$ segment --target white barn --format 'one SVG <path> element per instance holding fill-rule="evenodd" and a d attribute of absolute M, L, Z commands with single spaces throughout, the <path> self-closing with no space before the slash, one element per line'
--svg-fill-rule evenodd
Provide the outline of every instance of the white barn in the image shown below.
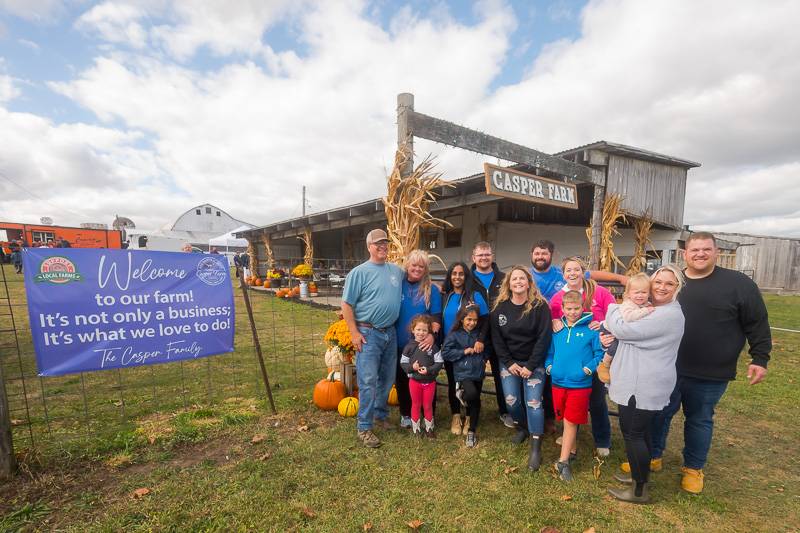
<path fill-rule="evenodd" d="M 165 226 L 160 233 L 168 237 L 179 238 L 199 248 L 207 249 L 209 240 L 246 225 L 253 226 L 235 218 L 223 210 L 211 204 L 203 204 L 189 209 L 178 218 L 173 224 Z"/>

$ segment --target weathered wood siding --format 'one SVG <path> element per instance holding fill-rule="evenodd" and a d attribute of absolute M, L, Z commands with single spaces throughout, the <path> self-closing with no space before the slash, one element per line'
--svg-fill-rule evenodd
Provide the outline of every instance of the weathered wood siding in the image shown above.
<path fill-rule="evenodd" d="M 607 194 L 621 194 L 624 198 L 622 207 L 629 212 L 640 215 L 651 209 L 653 220 L 657 223 L 678 229 L 683 226 L 684 203 L 686 186 L 687 173 L 685 168 L 609 154 L 607 173 Z"/>
<path fill-rule="evenodd" d="M 752 270 L 754 280 L 762 290 L 778 290 L 790 292 L 800 292 L 800 239 L 793 239 L 729 233 L 714 233 L 721 238 L 750 246 L 739 246 L 736 255 L 737 260 L 736 269 L 745 271 Z"/>

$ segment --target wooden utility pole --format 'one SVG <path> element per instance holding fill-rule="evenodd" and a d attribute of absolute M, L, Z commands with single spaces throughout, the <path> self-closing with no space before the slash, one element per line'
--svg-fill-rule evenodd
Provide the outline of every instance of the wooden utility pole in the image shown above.
<path fill-rule="evenodd" d="M 398 132 L 397 141 L 398 151 L 406 150 L 408 155 L 407 159 L 401 168 L 400 173 L 402 177 L 408 177 L 413 171 L 414 164 L 413 155 L 413 135 L 410 126 L 410 116 L 414 111 L 414 98 L 413 94 L 407 93 L 400 93 L 397 98 L 397 122 Z"/>
<path fill-rule="evenodd" d="M 304 184 L 302 187 L 302 216 L 306 216 L 306 187 Z"/>

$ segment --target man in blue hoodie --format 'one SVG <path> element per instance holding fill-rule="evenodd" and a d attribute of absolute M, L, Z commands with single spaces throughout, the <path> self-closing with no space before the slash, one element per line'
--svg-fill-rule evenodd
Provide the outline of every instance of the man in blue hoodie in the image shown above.
<path fill-rule="evenodd" d="M 603 356 L 603 349 L 599 339 L 599 333 L 589 328 L 592 318 L 592 312 L 584 312 L 582 296 L 578 291 L 569 291 L 564 295 L 562 303 L 564 328 L 553 334 L 550 348 L 545 363 L 545 367 L 552 380 L 552 394 L 555 413 L 558 420 L 563 420 L 563 432 L 560 459 L 554 466 L 561 480 L 572 481 L 571 462 L 576 456 L 578 426 L 588 422 L 588 409 L 592 386 L 592 376 Z"/>

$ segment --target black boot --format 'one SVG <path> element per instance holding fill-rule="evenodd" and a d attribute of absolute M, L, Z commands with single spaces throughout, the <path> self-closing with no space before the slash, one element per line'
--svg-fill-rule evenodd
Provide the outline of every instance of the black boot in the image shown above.
<path fill-rule="evenodd" d="M 528 465 L 528 469 L 532 471 L 538 471 L 541 464 L 541 438 L 538 436 L 530 436 L 530 449 Z"/>
<path fill-rule="evenodd" d="M 634 483 L 632 484 L 620 489 L 609 488 L 608 493 L 618 500 L 633 503 L 645 504 L 650 502 L 648 487 L 647 483 Z M 637 497 L 637 485 L 639 485 L 640 492 Z"/>
<path fill-rule="evenodd" d="M 514 435 L 512 438 L 512 443 L 516 445 L 522 444 L 528 437 L 528 433 L 527 430 L 518 426 Z"/>

